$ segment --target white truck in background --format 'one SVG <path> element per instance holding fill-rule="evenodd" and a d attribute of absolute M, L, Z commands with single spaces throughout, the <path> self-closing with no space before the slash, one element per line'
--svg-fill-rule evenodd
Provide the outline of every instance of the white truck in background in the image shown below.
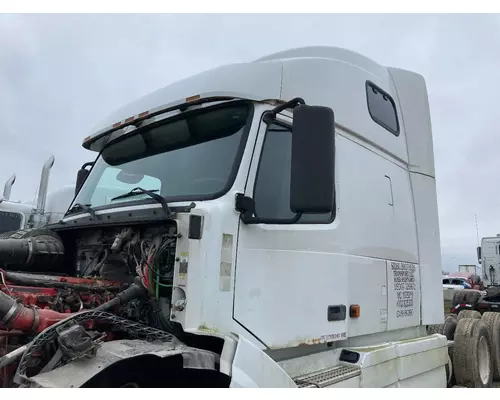
<path fill-rule="evenodd" d="M 496 236 L 490 237 L 483 237 L 481 240 L 481 246 L 477 248 L 478 261 L 481 266 L 482 272 L 482 279 L 486 287 L 500 286 L 500 233 Z"/>
<path fill-rule="evenodd" d="M 464 273 L 477 274 L 477 266 L 472 264 L 461 264 L 463 265 L 459 265 L 458 268 L 459 272 Z"/>
<path fill-rule="evenodd" d="M 0 234 L 3 234 L 14 231 L 33 228 L 39 228 L 47 224 L 59 221 L 64 215 L 74 196 L 75 186 L 71 185 L 59 188 L 51 193 L 47 193 L 50 174 L 50 171 L 54 164 L 55 159 L 52 155 L 43 165 L 38 191 L 36 204 L 25 202 L 11 200 L 11 196 L 12 188 L 16 181 L 16 174 L 12 175 L 5 183 L 2 196 L 0 196 Z"/>
<path fill-rule="evenodd" d="M 174 83 L 132 103 L 112 115 L 84 140 L 83 147 L 99 155 L 90 171 L 83 168 L 78 172 L 76 195 L 63 220 L 48 227 L 40 255 L 25 245 L 37 241 L 36 237 L 21 241 L 0 239 L 0 260 L 10 269 L 35 265 L 37 270 L 70 274 L 82 287 L 85 276 L 99 277 L 91 282 L 130 282 L 131 274 L 135 282 L 119 295 L 102 303 L 74 303 L 75 294 L 64 305 L 74 315 L 41 309 L 36 316 L 41 335 L 31 336 L 35 315 L 6 294 L 0 297 L 0 319 L 13 322 L 9 327 L 31 332 L 17 338 L 20 347 L 0 358 L 2 367 L 20 359 L 13 381 L 23 387 L 266 387 L 315 388 L 356 387 L 443 387 L 454 384 L 473 387 L 489 387 L 499 368 L 497 348 L 489 332 L 500 329 L 500 320 L 465 312 L 444 319 L 439 228 L 431 122 L 425 78 L 413 72 L 381 65 L 359 54 L 339 48 L 309 47 L 279 52 L 252 62 L 223 66 Z M 122 329 L 123 336 L 103 342 L 93 328 L 104 321 L 110 329 Z M 74 334 L 86 338 L 86 350 L 78 349 L 77 360 L 68 337 Z M 152 317 L 142 308 L 159 303 Z M 36 354 L 38 369 L 29 371 Z"/>

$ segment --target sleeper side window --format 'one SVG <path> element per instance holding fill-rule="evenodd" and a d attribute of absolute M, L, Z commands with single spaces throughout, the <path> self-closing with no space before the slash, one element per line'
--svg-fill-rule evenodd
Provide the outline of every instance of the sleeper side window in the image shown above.
<path fill-rule="evenodd" d="M 370 82 L 366 82 L 366 90 L 368 110 L 372 119 L 378 124 L 396 136 L 399 136 L 399 123 L 395 103 L 391 96 Z"/>

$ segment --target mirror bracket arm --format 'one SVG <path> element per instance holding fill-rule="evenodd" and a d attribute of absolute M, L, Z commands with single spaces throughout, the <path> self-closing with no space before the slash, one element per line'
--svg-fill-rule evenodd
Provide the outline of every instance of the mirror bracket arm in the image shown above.
<path fill-rule="evenodd" d="M 269 119 L 265 122 L 267 122 L 271 119 L 272 120 L 274 120 L 278 114 L 286 109 L 293 109 L 299 105 L 306 105 L 305 100 L 299 97 L 297 97 L 285 103 L 281 104 L 277 106 L 272 110 L 266 114 L 265 118 Z"/>

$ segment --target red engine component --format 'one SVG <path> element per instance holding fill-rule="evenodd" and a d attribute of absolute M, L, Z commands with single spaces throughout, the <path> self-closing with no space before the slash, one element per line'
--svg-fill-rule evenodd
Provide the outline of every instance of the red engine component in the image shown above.
<path fill-rule="evenodd" d="M 4 286 L 0 289 L 5 293 L 15 298 L 20 300 L 22 304 L 26 305 L 37 306 L 41 308 L 44 308 L 49 305 L 52 299 L 54 299 L 58 292 L 55 288 L 46 288 L 34 287 L 11 285 L 6 286 L 8 287 Z"/>
<path fill-rule="evenodd" d="M 29 308 L 23 305 L 19 304 L 19 310 L 12 319 L 8 321 L 7 327 L 16 330 L 24 332 L 34 332 L 38 333 L 57 322 L 66 318 L 72 314 L 61 313 L 48 309 Z M 0 328 L 2 328 L 1 324 Z"/>
<path fill-rule="evenodd" d="M 79 289 L 30 286 L 24 286 L 13 284 L 3 276 L 4 272 L 0 270 L 3 284 L 0 288 L 0 291 L 18 301 L 8 319 L 0 322 L 0 335 L 2 330 L 13 329 L 24 332 L 40 332 L 49 326 L 69 316 L 69 314 L 97 307 L 114 297 L 114 294 L 106 290 L 96 293 L 95 288 L 119 287 L 121 283 L 117 282 L 88 278 L 62 277 L 51 277 L 42 280 L 45 286 L 50 286 L 50 282 L 66 283 L 70 285 L 76 285 Z"/>
<path fill-rule="evenodd" d="M 14 350 L 28 341 L 30 336 L 39 332 L 81 310 L 95 308 L 113 298 L 121 284 L 117 282 L 88 278 L 41 276 L 36 275 L 30 276 L 25 274 L 19 279 L 34 283 L 27 286 L 9 281 L 8 277 L 13 275 L 0 269 L 0 307 L 4 314 L 0 319 L 0 357 Z M 7 387 L 12 379 L 18 364 L 14 363 L 0 369 L 0 387 Z M 39 361 L 35 354 L 34 359 L 35 364 Z M 106 290 L 114 287 L 114 291 Z"/>
<path fill-rule="evenodd" d="M 147 295 L 147 291 L 138 280 L 131 285 L 124 286 L 118 282 L 87 278 L 79 278 L 59 277 L 23 274 L 0 270 L 0 357 L 29 342 L 34 335 L 43 331 L 50 326 L 82 310 L 98 308 L 116 313 L 122 312 L 135 314 L 136 308 L 127 308 L 126 303 L 134 299 Z M 0 387 L 6 387 L 11 384 L 17 363 L 13 362 L 4 368 L 0 368 Z M 46 353 L 42 351 L 32 355 L 30 363 L 31 367 L 36 369 L 40 367 L 40 363 L 47 362 Z M 88 321 L 87 329 L 93 329 L 98 321 Z M 105 336 L 106 340 L 113 340 L 113 332 L 106 332 Z"/>

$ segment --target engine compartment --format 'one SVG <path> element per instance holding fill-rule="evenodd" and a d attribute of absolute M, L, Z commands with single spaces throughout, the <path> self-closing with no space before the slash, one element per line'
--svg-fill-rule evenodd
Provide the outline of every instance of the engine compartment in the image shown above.
<path fill-rule="evenodd" d="M 40 230 L 27 231 L 0 238 L 0 387 L 29 386 L 32 377 L 53 371 L 77 360 L 94 358 L 98 348 L 107 342 L 118 340 L 133 340 L 158 341 L 168 343 L 193 343 L 191 335 L 184 333 L 181 326 L 170 319 L 176 257 L 176 243 L 180 236 L 175 221 L 129 226 L 112 226 L 58 231 Z M 202 343 L 201 348 L 212 349 L 214 345 Z"/>

